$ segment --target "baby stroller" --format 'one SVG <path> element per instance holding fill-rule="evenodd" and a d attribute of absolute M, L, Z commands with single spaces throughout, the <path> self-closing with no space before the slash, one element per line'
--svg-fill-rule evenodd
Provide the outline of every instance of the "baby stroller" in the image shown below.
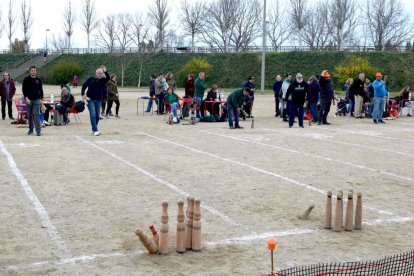
<path fill-rule="evenodd" d="M 336 116 L 340 115 L 341 116 L 346 116 L 347 112 L 347 105 L 349 102 L 348 100 L 344 99 L 341 98 L 337 104 L 337 110 L 335 114 Z"/>

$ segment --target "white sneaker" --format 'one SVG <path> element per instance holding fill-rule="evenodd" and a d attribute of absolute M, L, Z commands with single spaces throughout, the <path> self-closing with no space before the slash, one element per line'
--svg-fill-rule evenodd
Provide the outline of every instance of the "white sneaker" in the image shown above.
<path fill-rule="evenodd" d="M 196 121 L 197 123 L 200 122 L 200 118 L 196 118 Z"/>
<path fill-rule="evenodd" d="M 95 136 L 99 136 L 101 133 L 98 131 L 96 131 L 92 134 Z"/>
<path fill-rule="evenodd" d="M 173 117 L 173 122 L 176 123 L 177 123 L 177 117 Z"/>

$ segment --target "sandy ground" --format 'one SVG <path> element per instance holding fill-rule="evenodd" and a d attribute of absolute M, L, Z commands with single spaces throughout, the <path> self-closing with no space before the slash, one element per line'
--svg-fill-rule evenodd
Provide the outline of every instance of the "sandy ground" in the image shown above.
<path fill-rule="evenodd" d="M 0 275 L 154 275 L 166 273 L 174 275 L 228 275 L 234 273 L 245 275 L 260 275 L 270 271 L 270 255 L 265 242 L 267 237 L 274 236 L 280 241 L 275 254 L 275 265 L 279 269 L 306 264 L 374 259 L 414 249 L 412 234 L 414 229 L 412 199 L 414 179 L 413 163 L 414 119 L 406 117 L 375 126 L 371 120 L 329 116 L 331 126 L 306 126 L 302 130 L 296 125 L 291 129 L 279 118 L 274 118 L 274 101 L 272 96 L 257 96 L 255 104 L 255 128 L 251 129 L 249 121 L 243 122 L 244 130 L 230 130 L 226 123 L 200 123 L 196 125 L 167 125 L 161 116 L 142 113 L 141 107 L 137 116 L 137 97 L 148 94 L 144 89 L 122 89 L 120 119 L 112 117 L 100 121 L 99 126 L 102 136 L 92 137 L 87 109 L 80 116 L 83 123 L 77 124 L 73 118 L 68 126 L 52 126 L 44 128 L 41 137 L 27 136 L 27 128 L 18 128 L 7 120 L 0 122 L 0 229 Z M 363 192 L 363 230 L 337 233 L 323 228 L 326 191 Z M 199 197 L 202 202 L 202 239 L 205 248 L 200 252 L 175 253 L 176 202 L 188 195 Z M 149 235 L 148 225 L 152 223 L 160 229 L 161 203 L 164 199 L 169 201 L 169 255 L 148 255 L 134 234 L 135 227 L 143 228 Z M 308 220 L 301 220 L 296 217 L 312 204 L 316 205 Z M 45 94 L 58 94 L 58 88 L 45 86 Z"/>

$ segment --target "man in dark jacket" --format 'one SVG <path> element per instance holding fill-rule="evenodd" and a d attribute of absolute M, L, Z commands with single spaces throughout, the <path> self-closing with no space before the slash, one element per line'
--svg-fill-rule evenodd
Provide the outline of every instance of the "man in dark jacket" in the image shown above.
<path fill-rule="evenodd" d="M 151 111 L 155 95 L 155 75 L 151 74 L 150 77 L 149 94 L 149 99 L 146 111 L 144 112 L 149 112 Z"/>
<path fill-rule="evenodd" d="M 40 102 L 43 98 L 43 92 L 42 83 L 39 77 L 37 77 L 37 68 L 33 64 L 29 70 L 30 75 L 26 77 L 23 81 L 22 86 L 23 95 L 24 95 L 27 107 L 27 112 L 29 124 L 29 128 L 28 135 L 32 135 L 34 126 L 35 125 L 36 132 L 37 136 L 41 135 L 40 109 Z"/>
<path fill-rule="evenodd" d="M 254 102 L 254 95 L 255 91 L 254 76 L 250 76 L 246 79 L 248 80 L 243 84 L 243 87 L 246 87 L 250 89 L 250 91 L 248 95 L 246 96 L 244 100 L 245 104 L 243 105 L 243 109 L 248 116 L 246 117 L 250 118 L 254 118 L 252 114 L 252 110 Z M 244 119 L 244 113 L 242 116 L 243 116 Z"/>
<path fill-rule="evenodd" d="M 88 101 L 88 106 L 93 135 L 98 136 L 101 134 L 98 130 L 99 117 L 100 113 L 101 101 L 105 92 L 106 86 L 110 78 L 108 73 L 106 70 L 105 66 L 101 66 L 100 68 L 96 69 L 95 76 L 88 78 L 82 86 L 81 94 L 83 99 Z"/>
<path fill-rule="evenodd" d="M 280 114 L 280 110 L 279 106 L 280 102 L 280 95 L 282 84 L 281 76 L 279 74 L 277 75 L 276 76 L 275 81 L 273 84 L 273 88 L 275 100 L 275 117 L 278 117 Z"/>
<path fill-rule="evenodd" d="M 250 89 L 251 88 L 245 87 L 234 90 L 227 98 L 228 120 L 230 129 L 239 128 L 244 128 L 239 125 L 239 113 L 243 104 L 244 100 L 245 97 L 249 95 Z M 236 126 L 233 126 L 233 115 L 234 113 L 235 125 Z"/>
<path fill-rule="evenodd" d="M 312 116 L 312 121 L 317 123 L 319 115 L 318 112 L 317 104 L 319 100 L 319 96 L 320 88 L 316 76 L 311 76 L 309 79 L 310 92 L 307 97 L 307 99 Z"/>
<path fill-rule="evenodd" d="M 5 108 L 7 103 L 8 109 L 8 113 L 9 119 L 14 120 L 12 113 L 12 100 L 15 94 L 16 89 L 14 81 L 10 78 L 10 76 L 8 72 L 4 72 L 3 75 L 3 79 L 0 83 L 1 108 L 2 114 L 2 119 L 5 120 L 6 115 Z"/>
<path fill-rule="evenodd" d="M 363 100 L 365 96 L 365 86 L 364 88 L 365 75 L 364 73 L 360 73 L 358 79 L 355 79 L 350 88 L 351 92 L 354 96 L 355 100 L 355 106 L 354 110 L 355 114 L 355 118 L 363 118 L 362 114 L 363 108 Z"/>
<path fill-rule="evenodd" d="M 331 80 L 329 72 L 326 70 L 324 70 L 321 75 L 319 79 L 320 93 L 320 108 L 319 112 L 318 125 L 325 124 L 323 125 L 328 125 L 331 123 L 327 122 L 327 117 L 330 110 L 332 100 L 334 99 L 334 88 L 332 80 Z"/>
<path fill-rule="evenodd" d="M 310 87 L 307 83 L 303 81 L 303 75 L 300 73 L 298 73 L 294 82 L 290 84 L 286 94 L 286 98 L 289 98 L 291 95 L 291 101 L 289 113 L 289 128 L 293 127 L 295 116 L 298 116 L 299 126 L 304 129 L 303 120 L 304 110 L 303 108 L 307 95 L 310 91 Z"/>

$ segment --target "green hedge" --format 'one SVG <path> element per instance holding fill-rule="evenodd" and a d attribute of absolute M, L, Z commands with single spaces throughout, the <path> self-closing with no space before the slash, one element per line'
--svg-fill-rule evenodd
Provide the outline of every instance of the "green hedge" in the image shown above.
<path fill-rule="evenodd" d="M 389 89 L 398 90 L 404 85 L 414 85 L 411 66 L 414 62 L 414 53 L 395 53 L 383 52 L 361 53 L 335 52 L 289 52 L 287 53 L 267 53 L 266 58 L 266 74 L 265 85 L 267 89 L 271 89 L 276 74 L 284 75 L 287 71 L 293 74 L 300 72 L 306 77 L 319 74 L 325 69 L 329 70 L 333 75 L 335 72 L 334 68 L 340 64 L 345 58 L 351 56 L 362 57 L 368 60 L 371 66 L 380 70 L 389 76 Z M 189 61 L 193 58 L 204 58 L 212 66 L 208 79 L 208 85 L 215 83 L 220 87 L 228 88 L 240 86 L 250 74 L 256 76 L 256 86 L 260 86 L 261 53 L 233 53 L 225 54 L 219 53 L 207 54 L 185 53 L 169 53 L 161 52 L 153 54 L 146 54 L 142 70 L 141 86 L 148 86 L 150 74 L 154 74 L 171 72 L 176 73 Z M 83 54 L 81 55 L 64 55 L 39 70 L 45 78 L 46 83 L 51 83 L 51 71 L 56 62 L 68 60 L 76 62 L 81 66 L 80 83 L 88 77 L 93 75 L 96 68 L 103 64 L 107 67 L 109 72 L 118 75 L 118 82 L 120 82 L 121 55 L 117 54 Z M 124 85 L 129 86 L 138 86 L 139 63 L 137 54 L 125 54 L 126 65 Z M 341 88 L 342 84 L 335 81 L 336 88 Z"/>

